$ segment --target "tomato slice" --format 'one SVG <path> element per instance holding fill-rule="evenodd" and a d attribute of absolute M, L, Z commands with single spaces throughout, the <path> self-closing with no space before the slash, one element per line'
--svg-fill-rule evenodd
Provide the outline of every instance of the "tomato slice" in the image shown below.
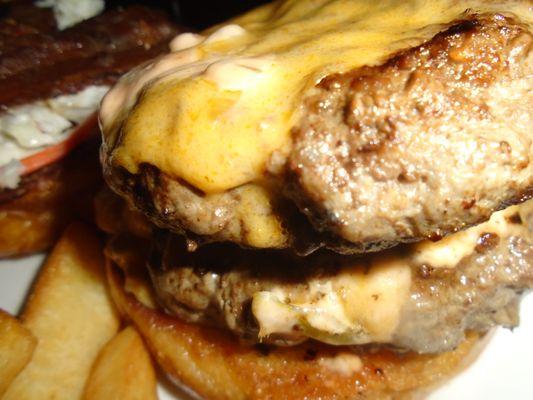
<path fill-rule="evenodd" d="M 94 113 L 75 128 L 73 132 L 64 141 L 48 147 L 37 153 L 20 160 L 23 166 L 23 170 L 22 174 L 28 174 L 35 171 L 64 157 L 71 151 L 80 144 L 91 137 L 95 136 L 99 133 L 98 124 L 97 113 Z"/>

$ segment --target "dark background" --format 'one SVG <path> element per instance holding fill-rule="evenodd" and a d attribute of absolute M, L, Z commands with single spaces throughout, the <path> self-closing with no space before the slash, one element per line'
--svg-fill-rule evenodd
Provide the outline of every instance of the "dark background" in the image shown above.
<path fill-rule="evenodd" d="M 144 4 L 148 6 L 156 6 L 171 11 L 177 22 L 196 29 L 202 29 L 214 24 L 220 22 L 254 7 L 268 2 L 268 0 L 202 0 L 154 0 L 150 1 L 146 0 L 106 0 L 107 7 L 114 7 L 118 5 L 137 4 Z"/>
<path fill-rule="evenodd" d="M 203 29 L 217 23 L 222 22 L 233 16 L 237 15 L 262 4 L 268 3 L 270 0 L 105 0 L 107 9 L 134 4 L 140 4 L 163 9 L 172 15 L 177 23 L 198 30 Z M 0 0 L 0 18 L 7 16 L 10 11 L 10 4 L 16 4 L 21 5 L 34 3 L 37 0 Z M 21 14 L 19 6 L 18 14 Z"/>
<path fill-rule="evenodd" d="M 269 2 L 265 0 L 261 1 L 255 0 L 220 0 L 216 1 L 194 0 L 183 0 L 175 2 L 178 7 L 178 12 L 182 19 L 182 22 L 191 24 L 195 27 L 202 28 L 227 19 L 231 17 L 239 14 L 251 8 Z"/>

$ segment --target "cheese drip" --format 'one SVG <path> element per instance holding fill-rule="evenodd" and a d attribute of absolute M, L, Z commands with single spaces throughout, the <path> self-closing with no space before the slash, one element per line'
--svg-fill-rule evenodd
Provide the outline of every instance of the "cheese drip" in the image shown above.
<path fill-rule="evenodd" d="M 137 173 L 140 164 L 149 163 L 173 177 L 182 179 L 206 193 L 221 192 L 260 179 L 270 156 L 274 150 L 286 151 L 290 145 L 290 131 L 299 117 L 299 108 L 305 91 L 326 75 L 363 66 L 380 64 L 397 51 L 420 44 L 430 39 L 453 20 L 463 17 L 467 13 L 498 11 L 514 12 L 530 23 L 532 14 L 527 2 L 507 2 L 503 4 L 477 0 L 459 2 L 454 0 L 416 1 L 317 0 L 309 1 L 288 0 L 274 2 L 198 35 L 189 33 L 178 36 L 171 44 L 172 52 L 132 72 L 123 78 L 105 98 L 101 110 L 105 144 L 113 163 L 123 166 L 132 173 Z"/>

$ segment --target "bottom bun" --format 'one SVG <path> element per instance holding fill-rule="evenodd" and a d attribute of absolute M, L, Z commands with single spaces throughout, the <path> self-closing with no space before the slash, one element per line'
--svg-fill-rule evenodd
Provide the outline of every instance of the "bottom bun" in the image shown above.
<path fill-rule="evenodd" d="M 400 353 L 377 347 L 339 347 L 310 342 L 292 347 L 249 346 L 222 330 L 187 323 L 172 317 L 157 309 L 147 278 L 139 276 L 147 272 L 124 271 L 108 257 L 107 264 L 107 273 L 111 294 L 120 312 L 137 327 L 158 363 L 173 380 L 202 398 L 215 399 L 316 399 L 348 398 L 353 399 L 402 399 L 423 397 L 428 391 L 465 368 L 479 353 L 483 342 L 478 335 L 469 334 L 466 341 L 453 351 L 436 355 L 421 355 L 413 353 Z"/>
<path fill-rule="evenodd" d="M 75 217 L 85 219 L 91 218 L 92 198 L 96 190 L 100 186 L 102 181 L 98 158 L 98 143 L 96 141 L 82 145 L 65 158 L 23 177 L 19 185 L 16 189 L 0 191 L 0 257 L 13 257 L 41 251 L 51 247 L 68 224 Z"/>

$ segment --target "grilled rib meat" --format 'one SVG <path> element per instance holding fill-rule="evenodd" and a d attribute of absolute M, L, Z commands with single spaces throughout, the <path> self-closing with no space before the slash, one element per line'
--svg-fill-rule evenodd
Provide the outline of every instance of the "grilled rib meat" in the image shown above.
<path fill-rule="evenodd" d="M 76 92 L 89 85 L 110 84 L 134 66 L 167 50 L 167 43 L 179 32 L 164 14 L 154 10 L 139 6 L 132 6 L 124 9 L 112 10 L 80 23 L 73 27 L 63 31 L 51 30 L 40 30 L 26 26 L 23 21 L 4 22 L 6 39 L 0 41 L 0 85 L 2 89 L 0 96 L 0 106 L 13 106 L 40 99 Z M 21 30 L 15 30 L 18 25 Z"/>

